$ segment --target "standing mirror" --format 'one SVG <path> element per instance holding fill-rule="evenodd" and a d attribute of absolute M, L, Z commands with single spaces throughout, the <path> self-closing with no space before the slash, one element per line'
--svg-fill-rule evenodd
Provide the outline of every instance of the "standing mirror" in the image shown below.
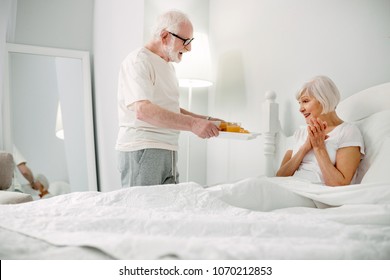
<path fill-rule="evenodd" d="M 81 51 L 14 44 L 7 43 L 6 78 L 6 92 L 4 101 L 3 122 L 6 149 L 12 151 L 15 145 L 27 161 L 28 165 L 34 173 L 43 173 L 50 182 L 60 181 L 69 183 L 71 191 L 97 191 L 97 181 L 93 122 L 91 82 L 89 52 Z"/>

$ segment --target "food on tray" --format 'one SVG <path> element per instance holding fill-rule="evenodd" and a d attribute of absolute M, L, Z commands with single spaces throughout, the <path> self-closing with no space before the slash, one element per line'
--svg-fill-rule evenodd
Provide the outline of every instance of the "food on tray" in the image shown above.
<path fill-rule="evenodd" d="M 222 131 L 230 132 L 241 133 L 249 133 L 249 131 L 243 128 L 239 123 L 231 122 L 221 122 L 219 126 L 219 127 L 221 130 Z"/>

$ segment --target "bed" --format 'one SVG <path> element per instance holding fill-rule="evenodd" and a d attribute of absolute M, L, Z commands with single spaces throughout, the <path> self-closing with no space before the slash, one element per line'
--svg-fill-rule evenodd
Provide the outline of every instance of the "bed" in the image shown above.
<path fill-rule="evenodd" d="M 61 195 L 42 200 L 15 204 L 0 205 L 0 259 L 140 259 L 144 260 L 171 259 L 203 260 L 214 259 L 266 259 L 270 260 L 343 259 L 390 259 L 390 173 L 388 168 L 390 160 L 390 83 L 386 83 L 362 91 L 346 99 L 339 105 L 337 111 L 344 120 L 356 122 L 362 130 L 366 145 L 366 156 L 358 169 L 361 183 L 339 188 L 331 188 L 289 178 L 272 178 L 284 137 L 280 130 L 275 93 L 267 93 L 266 97 L 263 135 L 265 144 L 264 151 L 267 164 L 266 175 L 214 186 L 202 186 L 192 182 L 175 185 L 161 185 L 146 187 L 137 187 L 104 193 L 94 192 L 80 192 Z"/>

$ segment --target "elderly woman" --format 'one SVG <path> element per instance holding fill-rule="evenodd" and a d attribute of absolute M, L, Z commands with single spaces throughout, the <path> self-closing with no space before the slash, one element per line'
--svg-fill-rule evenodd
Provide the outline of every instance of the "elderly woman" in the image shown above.
<path fill-rule="evenodd" d="M 340 100 L 340 94 L 332 80 L 325 76 L 316 76 L 303 85 L 296 95 L 300 107 L 300 111 L 305 119 L 307 125 L 301 127 L 295 132 L 292 146 L 286 152 L 276 176 L 289 178 L 266 177 L 264 176 L 247 178 L 231 184 L 218 185 L 209 189 L 224 202 L 237 207 L 260 211 L 270 211 L 290 207 L 326 208 L 331 206 L 340 205 L 340 201 L 330 205 L 328 199 L 323 200 L 320 194 L 329 186 L 343 186 L 353 184 L 359 164 L 364 154 L 364 144 L 362 134 L 356 125 L 345 122 L 339 118 L 335 110 Z"/>
<path fill-rule="evenodd" d="M 354 182 L 358 166 L 364 154 L 364 145 L 363 138 L 360 131 L 357 126 L 351 123 L 347 123 L 339 118 L 335 110 L 340 100 L 340 95 L 336 86 L 332 80 L 325 76 L 318 76 L 305 83 L 297 93 L 296 97 L 300 106 L 300 111 L 305 119 L 307 126 L 299 128 L 294 135 L 294 146 L 287 150 L 281 164 L 276 176 L 293 176 L 309 180 L 314 183 L 319 183 L 331 186 L 337 186 L 348 185 Z"/>

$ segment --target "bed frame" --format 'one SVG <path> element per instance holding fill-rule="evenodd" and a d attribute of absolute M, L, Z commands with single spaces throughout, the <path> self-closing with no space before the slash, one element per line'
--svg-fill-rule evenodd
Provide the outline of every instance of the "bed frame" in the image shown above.
<path fill-rule="evenodd" d="M 262 127 L 261 132 L 263 140 L 263 150 L 265 161 L 265 167 L 264 174 L 267 176 L 273 176 L 275 173 L 276 150 L 277 134 L 281 131 L 279 117 L 279 105 L 276 101 L 277 94 L 273 91 L 267 91 L 265 95 L 265 101 L 262 105 Z"/>

